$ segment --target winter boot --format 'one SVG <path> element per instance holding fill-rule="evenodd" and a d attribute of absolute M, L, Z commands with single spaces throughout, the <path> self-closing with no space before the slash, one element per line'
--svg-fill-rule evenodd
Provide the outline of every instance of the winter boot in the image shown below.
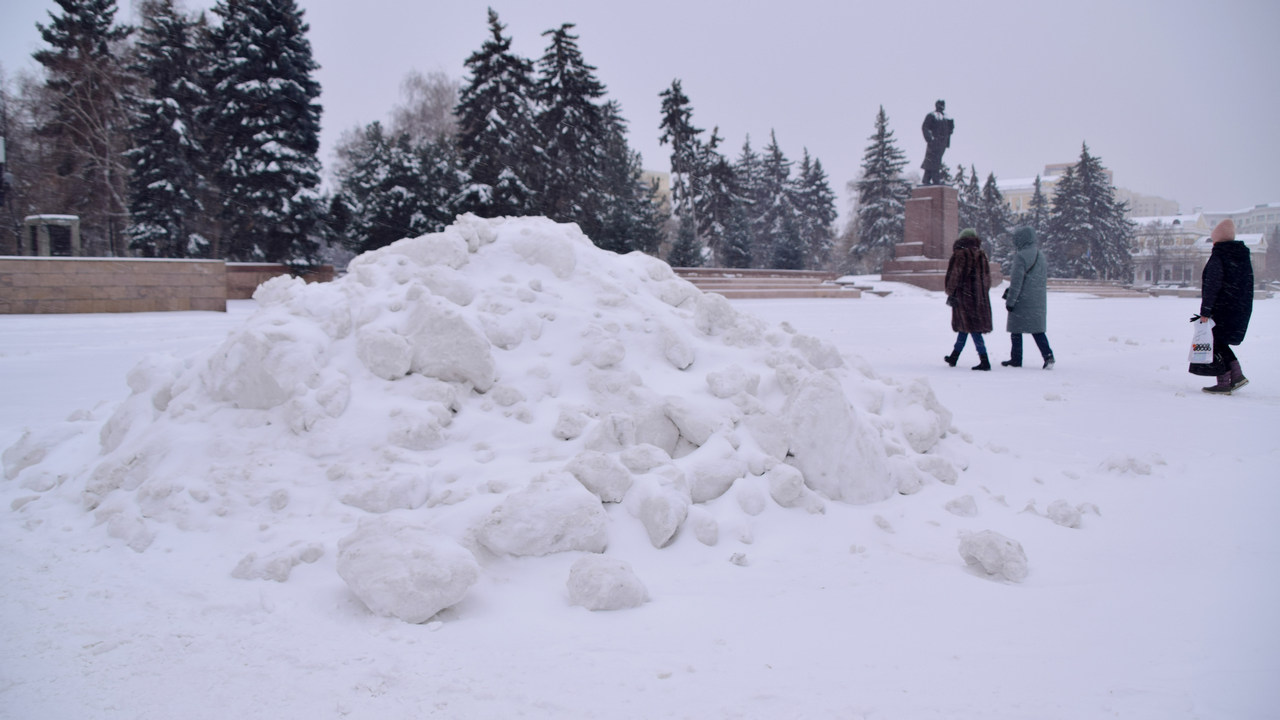
<path fill-rule="evenodd" d="M 1246 385 L 1249 381 L 1243 374 L 1240 365 L 1238 361 L 1230 361 L 1229 368 L 1231 387 L 1233 391 Z"/>
<path fill-rule="evenodd" d="M 960 351 L 956 351 L 952 350 L 954 351 L 949 355 L 944 357 L 944 360 L 949 366 L 954 367 L 956 366 L 958 359 L 960 355 Z"/>
<path fill-rule="evenodd" d="M 991 366 L 989 362 L 988 355 L 984 354 L 980 354 L 980 364 L 971 368 L 973 370 L 987 371 L 991 370 Z"/>
<path fill-rule="evenodd" d="M 1055 362 L 1054 356 L 1051 354 L 1045 357 L 1044 362 L 1043 369 L 1053 369 Z"/>
<path fill-rule="evenodd" d="M 1233 388 L 1231 378 L 1231 373 L 1229 372 L 1217 376 L 1217 383 L 1212 386 L 1202 388 L 1203 392 L 1212 394 L 1231 395 Z"/>
<path fill-rule="evenodd" d="M 1022 364 L 1020 360 L 1016 360 L 1010 359 L 1011 360 L 1002 361 L 1000 365 L 1007 367 L 1021 367 Z"/>

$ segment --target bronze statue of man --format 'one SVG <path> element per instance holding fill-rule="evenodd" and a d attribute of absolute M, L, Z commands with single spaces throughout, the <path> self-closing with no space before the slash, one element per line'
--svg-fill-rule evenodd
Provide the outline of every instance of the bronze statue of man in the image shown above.
<path fill-rule="evenodd" d="M 945 116 L 945 100 L 938 99 L 935 104 L 935 111 L 925 117 L 922 127 L 922 132 L 927 145 L 925 157 L 921 166 L 924 171 L 922 185 L 936 185 L 941 184 L 942 155 L 949 146 L 951 136 L 954 131 L 954 120 Z"/>

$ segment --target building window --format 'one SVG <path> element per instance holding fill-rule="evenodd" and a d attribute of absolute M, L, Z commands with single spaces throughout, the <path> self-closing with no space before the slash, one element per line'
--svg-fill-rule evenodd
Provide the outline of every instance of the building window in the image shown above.
<path fill-rule="evenodd" d="M 1145 270 L 1144 280 L 1147 282 L 1151 282 L 1152 278 L 1152 272 L 1149 268 Z"/>

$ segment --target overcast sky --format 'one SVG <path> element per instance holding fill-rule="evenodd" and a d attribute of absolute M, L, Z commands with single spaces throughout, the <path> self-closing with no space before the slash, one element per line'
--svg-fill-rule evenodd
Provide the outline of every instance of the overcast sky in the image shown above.
<path fill-rule="evenodd" d="M 488 37 L 486 7 L 497 10 L 517 53 L 535 61 L 548 44 L 541 32 L 575 22 L 581 50 L 630 123 L 630 141 L 650 169 L 667 170 L 669 147 L 659 146 L 660 92 L 678 78 L 691 102 L 695 126 L 720 129 L 726 154 L 735 159 L 748 135 L 758 151 L 774 130 L 784 154 L 798 162 L 805 148 L 822 162 L 847 217 L 847 182 L 856 178 L 878 108 L 883 104 L 899 146 L 915 170 L 924 156 L 919 124 L 938 98 L 945 99 L 957 129 L 944 160 L 951 168 L 961 163 L 1004 180 L 1035 177 L 1049 163 L 1076 161 L 1085 142 L 1123 188 L 1176 200 L 1183 210 L 1235 210 L 1280 199 L 1280 4 L 1274 0 L 1109 0 L 874 3 L 843 0 L 649 0 L 624 3 L 587 0 L 301 0 L 323 88 L 322 158 L 328 167 L 335 139 L 346 128 L 386 119 L 408 70 L 441 71 L 463 79 L 465 61 Z M 47 21 L 54 0 L 2 0 L 0 11 L 0 61 L 7 75 L 36 67 L 29 54 L 43 45 L 34 23 Z M 132 15 L 133 1 L 120 0 L 120 20 Z M 214 0 L 185 0 L 188 8 L 210 8 Z"/>

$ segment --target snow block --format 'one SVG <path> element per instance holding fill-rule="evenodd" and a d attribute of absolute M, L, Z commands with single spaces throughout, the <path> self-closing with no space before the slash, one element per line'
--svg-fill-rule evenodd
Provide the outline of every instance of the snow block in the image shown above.
<path fill-rule="evenodd" d="M 580 484 L 570 473 L 552 472 L 543 475 L 530 482 L 527 487 L 511 493 L 484 521 L 479 532 L 480 543 L 495 553 L 517 556 L 538 556 L 567 551 L 604 552 L 608 543 L 608 519 L 599 499 Z"/>
<path fill-rule="evenodd" d="M 994 531 L 986 531 L 963 535 L 958 551 L 969 567 L 981 570 L 985 574 L 992 577 L 1002 577 L 1013 582 L 1020 582 L 1026 578 L 1028 571 L 1026 554 L 1019 543 Z"/>
<path fill-rule="evenodd" d="M 572 565 L 567 585 L 571 604 L 581 606 L 593 611 L 606 611 L 632 608 L 644 604 L 649 598 L 648 591 L 627 562 L 620 559 L 601 555 L 588 555 L 579 559 Z"/>
<path fill-rule="evenodd" d="M 354 594 L 375 614 L 397 618 L 412 623 L 425 622 L 442 610 L 459 603 L 479 577 L 479 567 L 473 555 L 451 538 L 433 533 L 399 518 L 383 517 L 362 522 L 355 532 L 341 539 L 338 544 L 337 572 Z"/>

